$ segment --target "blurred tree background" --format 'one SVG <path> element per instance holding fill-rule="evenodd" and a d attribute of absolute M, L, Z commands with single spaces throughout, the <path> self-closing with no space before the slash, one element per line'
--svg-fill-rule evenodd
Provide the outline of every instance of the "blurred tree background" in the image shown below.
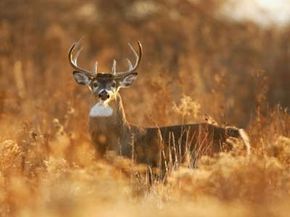
<path fill-rule="evenodd" d="M 144 57 L 139 70 L 139 78 L 131 89 L 122 92 L 126 112 L 129 120 L 135 123 L 146 125 L 159 124 L 173 124 L 183 120 L 174 110 L 187 95 L 198 106 L 200 117 L 189 116 L 186 121 L 200 121 L 204 116 L 209 115 L 219 122 L 246 127 L 257 114 L 261 115 L 276 104 L 280 104 L 284 107 L 290 107 L 290 86 L 289 59 L 290 27 L 286 26 L 282 28 L 274 26 L 264 27 L 250 21 L 235 22 L 221 14 L 221 8 L 229 1 L 225 0 L 146 0 L 111 0 L 107 1 L 97 0 L 1 0 L 0 6 L 0 119 L 11 115 L 18 117 L 29 117 L 33 120 L 32 114 L 42 115 L 49 114 L 63 121 L 69 105 L 76 109 L 77 117 L 85 119 L 81 123 L 85 124 L 88 110 L 88 91 L 74 83 L 66 54 L 72 43 L 83 37 L 82 42 L 85 48 L 80 58 L 80 65 L 91 70 L 95 60 L 99 61 L 101 71 L 110 71 L 113 58 L 118 59 L 118 71 L 126 69 L 126 57 L 133 57 L 126 43 L 141 40 L 144 50 Z"/>

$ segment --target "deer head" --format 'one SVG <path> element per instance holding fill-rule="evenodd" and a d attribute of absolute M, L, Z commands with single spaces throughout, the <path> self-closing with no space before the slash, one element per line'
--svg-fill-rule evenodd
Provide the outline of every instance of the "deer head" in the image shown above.
<path fill-rule="evenodd" d="M 96 63 L 94 72 L 91 72 L 78 66 L 77 61 L 79 55 L 82 49 L 79 42 L 74 43 L 70 49 L 68 55 L 70 64 L 74 69 L 73 74 L 75 81 L 79 84 L 88 86 L 93 95 L 97 98 L 102 102 L 107 102 L 111 100 L 118 92 L 121 88 L 125 87 L 129 87 L 134 81 L 137 77 L 137 68 L 140 62 L 142 55 L 142 45 L 138 40 L 138 54 L 130 43 L 128 44 L 130 48 L 134 54 L 136 58 L 134 66 L 129 59 L 127 59 L 129 68 L 126 72 L 117 72 L 116 68 L 116 64 L 117 64 L 116 60 L 113 61 L 112 72 L 106 73 L 108 72 L 97 72 L 97 61 Z"/>

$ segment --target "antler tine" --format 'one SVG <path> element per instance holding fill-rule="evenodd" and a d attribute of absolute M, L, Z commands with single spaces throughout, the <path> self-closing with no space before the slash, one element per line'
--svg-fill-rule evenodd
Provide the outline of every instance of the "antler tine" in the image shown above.
<path fill-rule="evenodd" d="M 136 61 L 134 66 L 133 69 L 129 70 L 131 71 L 132 70 L 136 70 L 136 69 L 138 66 L 142 57 L 142 43 L 141 45 L 140 41 L 137 42 L 138 46 L 138 54 L 136 51 L 130 43 L 128 43 L 128 44 L 130 48 L 134 54 L 136 58 Z"/>
<path fill-rule="evenodd" d="M 69 51 L 68 55 L 69 61 L 72 67 L 77 70 L 84 73 L 89 76 L 92 77 L 93 75 L 92 73 L 82 68 L 77 65 L 77 60 L 79 56 L 81 51 L 82 51 L 82 47 L 81 49 L 79 41 L 74 43 L 73 44 Z M 75 56 L 74 54 L 73 54 L 75 49 L 77 49 Z"/>
<path fill-rule="evenodd" d="M 80 54 L 83 49 L 83 47 L 79 47 L 79 45 L 76 45 L 78 50 L 76 52 L 75 56 L 73 57 L 73 61 L 76 66 L 77 64 L 77 60 Z"/>
<path fill-rule="evenodd" d="M 116 65 L 117 63 L 115 59 L 114 58 L 113 63 L 112 69 L 113 75 L 116 75 Z"/>
<path fill-rule="evenodd" d="M 127 61 L 129 66 L 129 70 L 130 72 L 133 68 L 132 61 L 131 63 L 130 59 L 127 58 Z"/>
<path fill-rule="evenodd" d="M 98 62 L 96 60 L 94 67 L 94 68 L 93 70 L 96 75 L 98 72 Z"/>
<path fill-rule="evenodd" d="M 128 59 L 127 59 L 129 67 L 129 70 L 125 72 L 122 72 L 116 73 L 116 76 L 120 77 L 131 73 L 135 71 L 136 71 L 137 67 L 138 67 L 141 60 L 143 51 L 142 50 L 142 46 L 140 42 L 140 41 L 137 42 L 138 46 L 138 54 L 136 51 L 130 43 L 128 43 L 129 46 L 136 58 L 136 63 L 135 61 L 134 67 L 132 64 L 130 60 Z"/>

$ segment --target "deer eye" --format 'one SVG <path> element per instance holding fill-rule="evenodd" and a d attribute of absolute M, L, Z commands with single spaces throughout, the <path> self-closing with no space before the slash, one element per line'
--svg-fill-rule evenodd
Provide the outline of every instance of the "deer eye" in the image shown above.
<path fill-rule="evenodd" d="M 116 82 L 114 80 L 111 85 L 112 87 L 116 87 Z"/>
<path fill-rule="evenodd" d="M 97 87 L 98 85 L 97 81 L 96 83 L 95 81 L 93 84 L 93 87 Z"/>

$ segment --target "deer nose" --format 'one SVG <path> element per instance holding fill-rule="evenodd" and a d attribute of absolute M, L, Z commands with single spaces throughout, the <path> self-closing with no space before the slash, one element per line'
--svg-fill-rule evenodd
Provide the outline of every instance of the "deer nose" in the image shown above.
<path fill-rule="evenodd" d="M 101 90 L 103 91 L 100 91 L 98 95 L 100 99 L 101 98 L 103 100 L 105 100 L 109 98 L 109 95 L 107 91 L 105 90 Z"/>

